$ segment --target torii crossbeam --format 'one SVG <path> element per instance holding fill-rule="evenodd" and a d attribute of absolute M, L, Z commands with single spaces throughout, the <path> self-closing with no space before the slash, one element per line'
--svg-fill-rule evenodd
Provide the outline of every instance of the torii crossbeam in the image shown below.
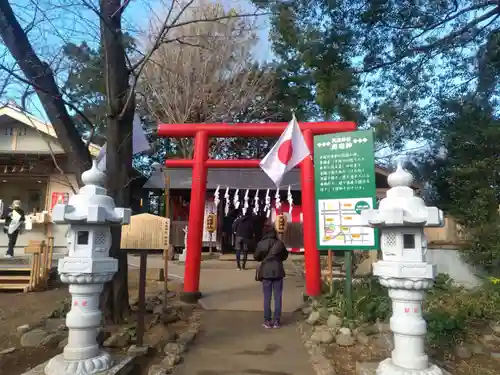
<path fill-rule="evenodd" d="M 220 123 L 218 124 L 159 124 L 157 131 L 158 136 L 176 138 L 194 137 L 194 152 L 193 159 L 186 159 L 166 160 L 165 164 L 167 168 L 192 168 L 192 177 L 191 198 L 189 208 L 187 251 L 184 276 L 184 290 L 181 297 L 185 301 L 194 302 L 201 297 L 199 286 L 200 276 L 202 237 L 208 168 L 258 168 L 261 160 L 209 160 L 209 141 L 211 137 L 256 137 L 271 138 L 280 136 L 288 124 L 284 123 L 248 123 L 234 124 Z M 306 295 L 311 296 L 319 296 L 321 292 L 321 274 L 320 257 L 316 245 L 316 213 L 314 191 L 314 167 L 312 158 L 305 158 L 300 165 L 301 172 L 302 207 L 303 215 L 305 272 L 306 276 Z M 307 122 L 299 124 L 308 147 L 313 153 L 313 136 L 325 134 L 352 131 L 356 130 L 356 124 L 352 122 Z"/>

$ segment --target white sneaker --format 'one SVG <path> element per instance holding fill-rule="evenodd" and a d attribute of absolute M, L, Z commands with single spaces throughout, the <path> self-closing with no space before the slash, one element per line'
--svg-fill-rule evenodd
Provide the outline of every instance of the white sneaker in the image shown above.
<path fill-rule="evenodd" d="M 9 254 L 6 254 L 5 257 L 8 258 L 13 258 L 13 256 Z"/>

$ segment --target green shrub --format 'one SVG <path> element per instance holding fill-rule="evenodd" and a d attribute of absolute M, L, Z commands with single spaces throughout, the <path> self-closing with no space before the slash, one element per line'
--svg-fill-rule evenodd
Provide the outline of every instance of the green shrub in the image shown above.
<path fill-rule="evenodd" d="M 428 330 L 427 339 L 431 346 L 443 348 L 450 348 L 463 341 L 475 337 L 490 321 L 500 321 L 500 283 L 495 284 L 488 280 L 479 288 L 471 290 L 455 285 L 449 275 L 441 274 L 436 277 L 434 286 L 428 291 L 424 304 L 424 318 L 427 322 Z M 353 323 L 359 325 L 372 323 L 378 320 L 387 321 L 391 315 L 391 301 L 388 295 L 388 290 L 380 285 L 377 278 L 371 277 L 355 283 L 352 290 L 353 304 Z M 345 282 L 335 280 L 333 294 L 327 293 L 323 296 L 322 304 L 332 312 L 345 319 L 347 308 L 344 296 Z"/>
<path fill-rule="evenodd" d="M 489 322 L 500 320 L 500 285 L 494 285 L 488 280 L 480 287 L 473 290 L 468 290 L 460 286 L 455 286 L 447 275 L 439 275 L 434 286 L 429 292 L 425 301 L 424 317 L 428 325 L 428 339 L 430 344 L 437 347 L 453 346 L 465 340 L 472 338 L 481 332 Z"/>
<path fill-rule="evenodd" d="M 468 228 L 466 229 L 468 240 L 465 247 L 461 251 L 461 255 L 467 263 L 475 267 L 490 276 L 500 277 L 500 232 L 498 229 L 500 226 L 500 218 L 495 219 L 474 228 Z"/>
<path fill-rule="evenodd" d="M 456 343 L 464 341 L 467 335 L 466 319 L 463 314 L 453 315 L 445 311 L 439 310 L 424 311 L 424 318 L 427 323 L 427 339 L 429 344 L 434 347 L 447 348 L 453 347 Z"/>
<path fill-rule="evenodd" d="M 353 318 L 356 323 L 372 323 L 378 320 L 385 320 L 389 318 L 391 314 L 391 301 L 389 297 L 387 288 L 381 286 L 376 277 L 371 277 L 360 280 L 360 282 L 353 283 L 352 293 L 353 307 Z M 347 311 L 347 306 L 345 302 L 345 282 L 335 279 L 332 294 L 328 293 L 323 296 L 323 303 L 329 310 L 345 319 Z"/>

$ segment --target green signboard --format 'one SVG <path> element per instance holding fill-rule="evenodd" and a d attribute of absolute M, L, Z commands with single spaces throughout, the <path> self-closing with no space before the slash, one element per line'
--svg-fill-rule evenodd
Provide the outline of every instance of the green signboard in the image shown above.
<path fill-rule="evenodd" d="M 317 244 L 319 250 L 370 250 L 379 248 L 379 241 L 378 230 L 365 226 L 361 220 L 361 211 L 376 207 L 376 193 L 373 132 L 369 130 L 314 136 L 315 197 L 317 206 Z"/>

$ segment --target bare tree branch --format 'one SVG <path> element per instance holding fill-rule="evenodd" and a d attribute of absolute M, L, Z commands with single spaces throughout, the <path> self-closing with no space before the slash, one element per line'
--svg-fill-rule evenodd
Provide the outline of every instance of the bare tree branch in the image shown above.
<path fill-rule="evenodd" d="M 16 73 L 13 68 L 9 68 L 0 62 L 0 69 L 6 72 L 17 80 L 23 83 L 33 87 L 37 91 L 42 92 L 50 96 L 50 93 L 44 89 L 44 88 L 29 80 Z M 92 129 L 95 128 L 93 124 L 77 106 L 61 97 L 57 99 L 59 99 L 63 101 L 66 106 L 67 106 L 77 113 L 88 126 Z"/>
<path fill-rule="evenodd" d="M 177 28 L 170 33 L 171 43 L 162 45 L 156 49 L 144 66 L 138 89 L 146 100 L 144 102 L 152 116 L 159 121 L 170 123 L 214 122 L 231 121 L 242 111 L 261 113 L 273 92 L 273 76 L 268 72 L 257 67 L 252 57 L 252 50 L 257 41 L 255 33 L 256 27 L 250 18 L 231 18 L 221 19 L 225 12 L 221 4 L 212 4 L 189 8 L 184 15 L 196 20 L 205 17 L 211 19 L 221 18 L 219 22 L 203 23 L 183 21 L 184 26 Z M 192 140 L 182 140 L 177 141 L 181 152 L 185 157 L 189 157 L 192 150 Z M 212 150 L 216 150 L 218 146 L 212 144 Z"/>
<path fill-rule="evenodd" d="M 33 4 L 35 9 L 35 11 L 31 22 L 29 22 L 27 26 L 24 28 L 24 32 L 27 34 L 33 29 L 36 23 L 38 12 L 39 9 L 38 4 Z M 31 2 L 32 4 L 32 1 Z"/>
<path fill-rule="evenodd" d="M 119 14 L 121 15 L 125 10 L 129 4 L 130 4 L 131 0 L 125 0 L 121 7 L 114 12 L 111 16 L 111 18 L 113 18 Z"/>
<path fill-rule="evenodd" d="M 225 12 L 218 15 L 208 14 L 199 12 L 197 18 L 189 18 L 180 22 L 186 15 L 188 10 L 196 4 L 198 8 L 202 7 L 203 2 L 195 3 L 196 0 L 187 0 L 175 16 L 171 22 L 170 18 L 175 8 L 176 1 L 172 1 L 166 16 L 161 24 L 150 36 L 156 35 L 153 41 L 150 45 L 149 51 L 146 53 L 133 64 L 131 70 L 132 82 L 125 107 L 120 115 L 121 117 L 125 113 L 126 109 L 135 93 L 135 89 L 145 65 L 159 47 L 167 43 L 178 41 L 179 37 L 175 38 L 168 38 L 168 34 L 174 30 L 179 28 L 183 28 L 192 24 L 211 24 L 226 20 L 248 18 L 269 15 L 270 13 L 259 12 L 247 13 Z M 183 43 L 189 43 L 185 41 Z"/>
<path fill-rule="evenodd" d="M 387 67 L 398 63 L 409 57 L 419 54 L 426 53 L 435 49 L 439 49 L 446 50 L 454 47 L 453 42 L 465 35 L 469 34 L 468 39 L 474 39 L 484 27 L 476 29 L 483 22 L 493 17 L 495 18 L 500 14 L 500 10 L 498 0 L 488 0 L 462 9 L 448 15 L 441 20 L 427 26 L 419 33 L 413 37 L 405 50 L 405 52 L 386 61 L 358 70 L 358 73 L 369 73 L 379 69 Z M 434 31 L 438 28 L 450 23 L 462 16 L 466 15 L 467 13 L 474 12 L 487 7 L 494 7 L 478 17 L 475 17 L 458 29 L 445 34 L 431 43 L 411 47 L 411 43 L 416 41 L 428 33 Z M 405 29 L 419 29 L 423 26 L 413 26 Z M 383 26 L 390 27 L 385 21 Z"/>
<path fill-rule="evenodd" d="M 426 52 L 435 48 L 439 46 L 448 44 L 457 38 L 468 32 L 473 32 L 475 27 L 484 21 L 488 19 L 493 16 L 497 15 L 499 11 L 498 8 L 495 8 L 476 18 L 472 20 L 466 24 L 461 28 L 455 31 L 450 33 L 442 38 L 438 39 L 436 42 L 413 48 L 413 51 L 418 52 Z"/>
<path fill-rule="evenodd" d="M 172 1 L 166 16 L 157 33 L 157 35 L 148 52 L 133 65 L 131 70 L 134 71 L 141 68 L 151 57 L 157 48 L 161 45 L 161 41 L 165 38 L 165 34 L 170 30 L 172 26 L 169 26 L 169 21 L 175 5 L 175 1 Z M 193 4 L 195 0 L 189 0 L 183 7 L 179 12 L 172 22 L 174 25 L 178 20 L 184 13 L 187 8 Z M 140 76 L 140 72 L 135 75 Z"/>
<path fill-rule="evenodd" d="M 56 81 L 53 71 L 48 64 L 40 59 L 16 17 L 9 1 L 0 1 L 0 35 L 6 47 L 21 69 L 29 84 L 33 85 L 52 125 L 57 133 L 59 141 L 69 157 L 71 163 L 81 163 L 90 164 L 91 159 L 88 151 L 83 143 L 71 117 L 67 110 L 66 105 Z M 84 171 L 76 171 L 77 175 L 82 173 L 79 173 Z"/>
<path fill-rule="evenodd" d="M 111 23 L 101 14 L 100 10 L 93 6 L 92 4 L 85 0 L 81 0 L 83 4 L 95 14 L 97 15 L 97 16 L 100 20 L 102 24 L 106 25 L 106 26 L 113 34 L 117 36 L 117 31 L 113 29 Z M 125 57 L 129 66 L 133 66 L 129 58 L 125 52 Z M 118 12 L 118 10 L 109 18 L 113 19 Z"/>
<path fill-rule="evenodd" d="M 8 74 L 7 75 L 6 77 L 1 77 L 2 81 L 1 85 L 0 86 L 0 98 L 6 92 L 7 88 L 11 82 L 12 73 L 11 75 L 9 71 L 3 71 Z"/>

